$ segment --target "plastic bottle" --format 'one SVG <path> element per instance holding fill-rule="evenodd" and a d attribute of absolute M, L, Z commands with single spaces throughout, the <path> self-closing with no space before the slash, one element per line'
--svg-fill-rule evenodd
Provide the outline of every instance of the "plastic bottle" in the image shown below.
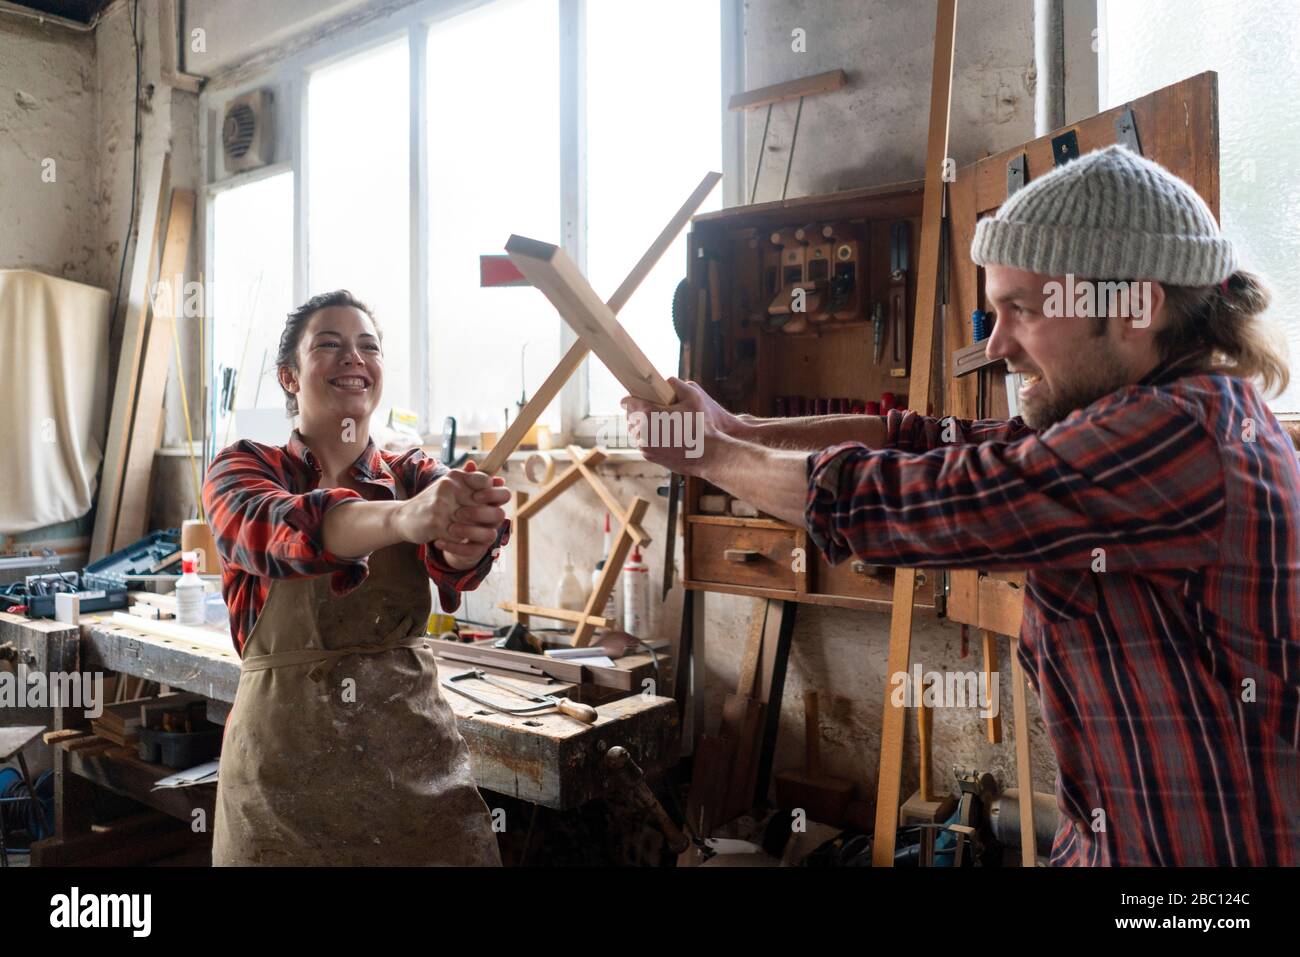
<path fill-rule="evenodd" d="M 611 551 L 611 533 L 610 516 L 606 512 L 604 528 L 604 544 L 601 559 L 595 563 L 591 578 L 591 592 L 597 587 Z M 602 617 L 618 620 L 616 598 L 618 590 L 616 586 L 610 592 L 604 607 L 599 613 Z"/>
<path fill-rule="evenodd" d="M 571 610 L 582 611 L 586 604 L 586 593 L 579 578 L 575 575 L 571 554 L 567 556 L 563 574 L 557 589 L 556 603 L 559 608 Z"/>
<path fill-rule="evenodd" d="M 635 636 L 646 637 L 649 633 L 649 567 L 643 563 L 638 546 L 634 546 L 632 553 L 623 569 L 623 630 Z"/>
<path fill-rule="evenodd" d="M 174 592 L 177 608 L 177 623 L 184 625 L 202 625 L 205 621 L 205 591 L 203 581 L 196 572 L 197 556 L 195 552 L 184 552 L 182 556 L 182 575 L 178 581 Z"/>

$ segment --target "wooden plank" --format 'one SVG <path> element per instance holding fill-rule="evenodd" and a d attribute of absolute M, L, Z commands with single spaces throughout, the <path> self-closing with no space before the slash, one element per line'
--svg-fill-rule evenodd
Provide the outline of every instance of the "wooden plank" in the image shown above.
<path fill-rule="evenodd" d="M 759 803 L 765 801 L 771 776 L 779 730 L 785 678 L 799 604 L 788 600 L 768 601 L 756 687 L 754 697 L 765 705 L 765 723 L 754 783 L 754 802 Z"/>
<path fill-rule="evenodd" d="M 140 375 L 134 415 L 130 431 L 118 514 L 110 550 L 121 549 L 140 539 L 147 531 L 147 515 L 150 480 L 162 425 L 164 395 L 171 356 L 172 341 L 184 288 L 175 288 L 177 278 L 183 275 L 188 258 L 195 206 L 195 192 L 187 189 L 175 189 L 172 196 L 159 281 L 168 284 L 168 295 L 154 297 Z"/>
<path fill-rule="evenodd" d="M 994 676 L 999 674 L 999 661 L 997 635 L 994 631 L 982 630 L 983 656 L 983 669 L 985 685 L 988 690 L 990 710 L 995 711 L 987 719 L 987 739 L 989 743 L 997 744 L 1002 742 L 1002 728 L 1000 703 L 995 696 Z"/>
<path fill-rule="evenodd" d="M 758 769 L 766 705 L 753 697 L 764 636 L 769 602 L 755 601 L 749 632 L 743 650 L 735 693 L 727 695 L 724 701 L 720 734 L 725 744 L 725 759 L 711 772 L 723 775 L 725 782 L 724 794 L 719 820 L 729 820 L 750 809 L 754 803 L 754 783 Z"/>
<path fill-rule="evenodd" d="M 529 565 L 529 521 L 523 510 L 529 500 L 529 494 L 524 491 L 515 491 L 515 515 L 512 532 L 512 543 L 514 548 L 515 596 L 516 607 L 513 611 L 513 620 L 527 627 L 530 620 L 528 614 L 522 610 L 529 600 L 530 588 Z"/>
<path fill-rule="evenodd" d="M 750 110 L 803 97 L 832 91 L 842 88 L 846 82 L 846 73 L 841 69 L 835 69 L 818 74 L 766 86 L 750 91 L 734 94 L 730 99 L 728 107 L 730 111 L 741 111 Z"/>
<path fill-rule="evenodd" d="M 506 430 L 480 466 L 482 471 L 494 475 L 518 446 L 531 427 L 561 391 L 563 386 L 585 360 L 590 350 L 585 342 L 579 339 L 570 348 Z M 674 241 L 691 216 L 722 178 L 722 173 L 709 171 L 639 260 L 606 304 L 612 313 L 617 314 Z"/>
<path fill-rule="evenodd" d="M 1019 639 L 1012 637 L 1010 645 L 1010 654 L 1012 666 L 1013 706 L 1015 725 L 1017 776 L 1018 787 L 1020 792 L 1019 817 L 1021 832 L 1021 852 L 1022 866 L 1035 867 L 1037 862 L 1036 841 L 1033 812 L 1033 794 L 1031 756 L 1028 729 L 1027 702 L 1024 673 L 1018 655 Z"/>
<path fill-rule="evenodd" d="M 939 285 L 939 267 L 945 163 L 947 155 L 951 86 L 957 0 L 939 0 L 935 32 L 920 256 L 918 272 L 909 404 L 915 409 L 928 413 L 932 361 L 933 335 Z M 873 867 L 893 866 L 899 815 L 905 710 L 892 704 L 892 695 L 885 691 L 873 852 Z M 896 569 L 886 678 L 908 671 L 916 571 L 912 569 Z"/>
<path fill-rule="evenodd" d="M 120 348 L 103 463 L 96 499 L 96 515 L 89 558 L 93 562 L 108 554 L 114 535 L 123 485 L 128 443 L 133 418 L 148 307 L 148 289 L 152 280 L 150 265 L 154 259 L 158 233 L 161 229 L 162 200 L 168 190 L 170 153 L 157 158 L 147 155 L 143 161 L 141 207 L 129 281 L 126 287 L 126 312 Z"/>
<path fill-rule="evenodd" d="M 557 246 L 513 234 L 505 247 L 515 264 L 547 297 L 578 336 L 601 360 L 630 395 L 662 405 L 672 404 L 675 393 L 620 324 L 611 310 L 597 295 L 569 257 Z"/>
<path fill-rule="evenodd" d="M 588 617 L 594 616 L 597 610 L 604 608 L 633 543 L 630 527 L 642 520 L 650 502 L 636 496 L 625 514 L 621 516 L 621 524 L 603 570 L 587 602 L 584 614 Z M 594 633 L 594 627 L 587 622 L 579 623 L 574 636 L 574 647 L 586 647 Z"/>
<path fill-rule="evenodd" d="M 588 616 L 581 612 L 564 609 L 560 609 L 508 601 L 499 603 L 498 607 L 526 617 L 532 615 L 553 620 L 580 623 L 584 621 L 601 628 L 612 628 L 616 624 L 613 619 L 596 615 Z"/>

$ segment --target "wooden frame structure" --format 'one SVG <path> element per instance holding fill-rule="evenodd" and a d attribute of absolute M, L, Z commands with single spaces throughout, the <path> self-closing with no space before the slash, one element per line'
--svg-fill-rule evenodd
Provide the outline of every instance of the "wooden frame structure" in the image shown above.
<path fill-rule="evenodd" d="M 565 383 L 581 365 L 591 350 L 587 341 L 580 335 L 547 378 L 521 410 L 482 463 L 479 469 L 494 475 L 523 439 L 536 421 L 559 393 Z M 709 171 L 669 221 L 601 310 L 606 321 L 618 326 L 614 318 L 669 247 L 697 209 L 722 178 L 720 173 Z M 520 240 L 522 244 L 520 252 L 560 253 L 571 272 L 590 293 L 590 288 L 572 263 L 556 247 L 519 237 L 511 237 L 511 241 Z M 593 309 L 602 305 L 592 292 L 587 304 Z M 531 282 L 535 283 L 533 276 L 521 268 L 520 272 Z M 521 263 L 512 252 L 510 258 L 518 268 Z M 545 273 L 548 267 L 544 263 L 539 269 Z M 551 299 L 551 294 L 544 286 L 543 290 Z"/>
<path fill-rule="evenodd" d="M 514 601 L 500 603 L 499 608 L 513 612 L 515 621 L 527 626 L 530 615 L 575 623 L 575 647 L 587 647 L 597 627 L 612 628 L 617 622 L 596 614 L 607 602 L 628 553 L 634 544 L 645 548 L 652 540 L 640 524 L 650 503 L 637 496 L 625 508 L 595 472 L 593 468 L 608 457 L 600 448 L 585 450 L 571 445 L 567 449 L 572 461 L 570 468 L 556 476 L 533 497 L 524 492 L 517 492 L 514 519 L 516 589 Z M 534 605 L 529 602 L 528 522 L 543 508 L 579 480 L 585 480 L 620 524 L 604 569 L 582 612 Z"/>

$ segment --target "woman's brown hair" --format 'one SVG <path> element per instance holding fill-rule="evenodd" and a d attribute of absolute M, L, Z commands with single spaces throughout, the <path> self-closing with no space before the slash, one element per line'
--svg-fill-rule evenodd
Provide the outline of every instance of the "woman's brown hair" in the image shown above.
<path fill-rule="evenodd" d="M 322 309 L 337 306 L 356 308 L 367 315 L 375 326 L 377 333 L 382 343 L 382 332 L 371 309 L 345 288 L 315 295 L 287 315 L 285 326 L 281 334 L 276 360 L 277 371 L 283 367 L 298 372 L 297 350 L 303 334 L 313 315 Z M 297 398 L 280 384 L 285 393 L 288 416 L 298 414 Z"/>

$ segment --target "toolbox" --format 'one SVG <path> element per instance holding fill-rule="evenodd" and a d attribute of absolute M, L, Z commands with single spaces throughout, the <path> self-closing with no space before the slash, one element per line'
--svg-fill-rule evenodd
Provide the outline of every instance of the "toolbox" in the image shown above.
<path fill-rule="evenodd" d="M 171 574 L 179 571 L 180 529 L 167 529 L 154 532 L 129 546 L 85 567 L 82 572 L 56 572 L 27 576 L 21 587 L 15 586 L 0 594 L 0 603 L 7 607 L 25 607 L 27 616 L 33 618 L 54 618 L 56 614 L 56 595 L 62 593 L 78 596 L 80 612 L 95 612 L 127 608 L 129 604 L 128 590 L 132 587 L 125 576 Z"/>

